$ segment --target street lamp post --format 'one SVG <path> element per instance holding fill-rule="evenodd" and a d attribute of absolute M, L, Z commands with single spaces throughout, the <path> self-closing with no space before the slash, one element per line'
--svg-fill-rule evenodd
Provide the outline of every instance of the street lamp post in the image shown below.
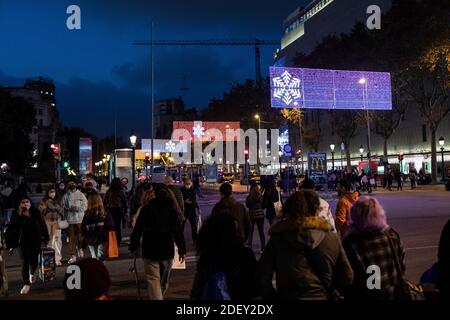
<path fill-rule="evenodd" d="M 332 157 L 332 171 L 334 171 L 334 152 L 335 146 L 334 144 L 330 144 L 331 153 Z"/>
<path fill-rule="evenodd" d="M 132 146 L 132 188 L 130 189 L 134 189 L 135 185 L 135 152 L 136 142 L 137 138 L 133 131 L 130 137 L 130 141 Z"/>
<path fill-rule="evenodd" d="M 363 157 L 364 149 L 362 145 L 361 145 L 359 149 L 360 152 L 361 162 L 363 162 Z"/>
<path fill-rule="evenodd" d="M 439 140 L 439 144 L 441 148 L 440 147 L 441 153 L 441 159 L 442 177 L 442 181 L 444 181 L 446 176 L 445 172 L 444 157 L 444 147 L 445 141 L 443 137 L 441 136 Z"/>
<path fill-rule="evenodd" d="M 368 108 L 367 97 L 367 79 L 365 78 L 360 78 L 358 82 L 359 84 L 363 85 L 363 105 L 364 109 L 366 109 L 367 132 L 367 140 L 368 154 L 367 152 L 369 167 L 368 171 L 370 174 L 371 170 L 371 141 L 369 112 Z"/>
<path fill-rule="evenodd" d="M 259 114 L 255 114 L 254 117 L 254 118 L 258 120 L 258 133 L 257 137 L 258 145 L 257 164 L 257 169 L 258 175 L 260 172 L 260 164 L 259 160 L 261 149 L 260 136 L 261 122 L 261 118 Z"/>

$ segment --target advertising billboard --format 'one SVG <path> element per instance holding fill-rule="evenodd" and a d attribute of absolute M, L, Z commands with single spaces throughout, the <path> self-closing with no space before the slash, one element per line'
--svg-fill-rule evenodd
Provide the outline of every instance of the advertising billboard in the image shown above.
<path fill-rule="evenodd" d="M 391 80 L 390 73 L 386 72 L 354 71 L 300 68 L 292 68 L 270 67 L 271 101 L 272 108 L 294 108 L 317 109 L 351 109 L 392 110 Z"/>
<path fill-rule="evenodd" d="M 308 174 L 310 179 L 314 180 L 317 185 L 327 185 L 327 154 L 324 152 L 309 152 L 308 155 Z"/>
<path fill-rule="evenodd" d="M 92 142 L 91 138 L 80 138 L 79 141 L 79 168 L 80 174 L 84 175 L 88 173 L 92 173 Z"/>
<path fill-rule="evenodd" d="M 194 140 L 200 140 L 205 142 L 210 141 L 240 141 L 240 135 L 227 135 L 227 130 L 240 130 L 240 122 L 222 122 L 200 121 L 173 121 L 173 130 L 180 129 L 185 129 L 190 133 Z M 215 137 L 211 136 L 209 130 L 214 129 L 219 131 L 222 137 Z"/>

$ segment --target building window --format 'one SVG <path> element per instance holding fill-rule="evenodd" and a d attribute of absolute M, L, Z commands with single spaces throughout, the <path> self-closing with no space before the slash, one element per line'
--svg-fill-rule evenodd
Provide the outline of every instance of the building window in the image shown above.
<path fill-rule="evenodd" d="M 427 142 L 427 134 L 426 125 L 422 125 L 422 138 L 423 142 Z"/>
<path fill-rule="evenodd" d="M 161 105 L 160 108 L 160 114 L 166 114 L 167 112 L 167 106 L 165 105 Z"/>
<path fill-rule="evenodd" d="M 43 110 L 42 109 L 38 109 L 38 115 L 43 115 Z"/>

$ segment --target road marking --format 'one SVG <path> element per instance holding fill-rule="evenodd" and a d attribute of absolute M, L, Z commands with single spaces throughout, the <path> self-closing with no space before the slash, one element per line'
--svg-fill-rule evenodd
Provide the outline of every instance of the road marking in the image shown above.
<path fill-rule="evenodd" d="M 429 249 L 434 249 L 439 247 L 436 245 L 433 246 L 427 246 L 417 247 L 405 248 L 405 250 L 414 250 Z"/>

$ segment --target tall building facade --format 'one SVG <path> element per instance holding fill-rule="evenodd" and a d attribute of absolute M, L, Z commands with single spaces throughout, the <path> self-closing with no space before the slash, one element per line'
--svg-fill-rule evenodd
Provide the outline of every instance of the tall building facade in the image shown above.
<path fill-rule="evenodd" d="M 283 25 L 284 33 L 281 42 L 281 50 L 276 53 L 276 64 L 286 66 L 292 66 L 295 57 L 297 53 L 310 54 L 325 36 L 338 35 L 342 33 L 349 33 L 357 22 L 365 22 L 368 16 L 367 9 L 370 5 L 375 5 L 379 6 L 382 13 L 388 11 L 391 6 L 391 0 L 314 0 L 304 7 L 300 7 L 293 12 L 284 20 Z"/>
<path fill-rule="evenodd" d="M 30 139 L 34 146 L 35 154 L 38 158 L 38 164 L 49 154 L 51 144 L 55 143 L 57 138 L 56 137 L 58 131 L 62 126 L 57 109 L 55 95 L 55 87 L 54 83 L 51 79 L 40 77 L 35 78 L 27 78 L 23 87 L 9 87 L 2 89 L 7 91 L 13 96 L 17 96 L 22 97 L 34 106 L 36 117 L 36 123 L 30 135 Z"/>
<path fill-rule="evenodd" d="M 281 40 L 281 50 L 277 52 L 275 65 L 289 67 L 294 66 L 294 59 L 297 53 L 310 54 L 325 36 L 349 33 L 357 22 L 365 22 L 368 16 L 367 7 L 371 5 L 378 5 L 382 12 L 387 12 L 391 6 L 391 0 L 313 0 L 308 5 L 293 12 L 283 21 L 284 34 Z M 423 169 L 430 174 L 431 170 L 431 133 L 416 105 L 410 104 L 399 125 L 387 142 L 388 163 L 399 166 L 398 154 L 403 153 L 402 170 L 406 174 L 412 166 L 418 170 Z M 326 110 L 305 110 L 302 122 L 307 129 L 314 129 L 320 137 L 317 150 L 327 152 L 329 160 L 334 156 L 335 168 L 340 168 L 342 162 L 346 163 L 345 153 L 341 154 L 340 146 L 342 142 L 332 125 L 331 113 Z M 367 161 L 368 130 L 365 121 L 361 121 L 357 127 L 356 132 L 349 144 L 351 163 L 354 167 L 361 161 L 360 147 L 364 148 L 362 160 Z M 444 168 L 450 167 L 450 115 L 447 115 L 441 122 L 436 133 L 437 165 L 438 177 L 442 175 L 442 156 L 438 142 L 440 137 L 445 138 L 444 151 Z M 375 123 L 371 122 L 371 130 L 370 135 L 372 160 L 378 159 L 384 152 L 384 139 L 376 133 Z M 296 148 L 301 147 L 303 151 L 303 160 L 307 163 L 307 154 L 313 148 L 301 141 L 297 125 L 291 126 L 289 131 L 291 144 Z M 334 143 L 335 149 L 332 155 L 330 147 Z M 331 160 L 327 167 L 331 169 Z M 383 166 L 379 166 L 381 171 Z"/>
<path fill-rule="evenodd" d="M 173 121 L 187 120 L 196 120 L 197 112 L 195 108 L 185 110 L 185 106 L 184 101 L 180 98 L 174 98 L 161 100 L 155 103 L 155 109 L 154 119 L 155 129 L 155 139 L 170 139 L 172 134 L 172 127 Z"/>

